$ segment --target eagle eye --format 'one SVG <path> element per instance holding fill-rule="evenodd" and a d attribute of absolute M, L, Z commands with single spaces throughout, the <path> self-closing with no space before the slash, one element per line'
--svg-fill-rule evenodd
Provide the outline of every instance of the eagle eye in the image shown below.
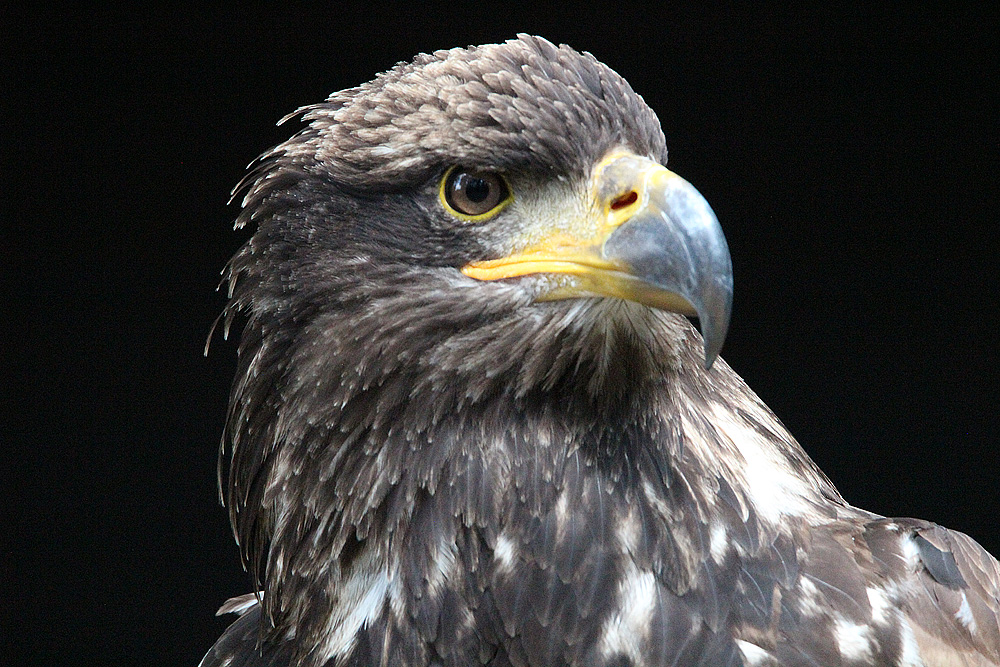
<path fill-rule="evenodd" d="M 465 220 L 480 220 L 489 218 L 497 213 L 512 200 L 512 193 L 505 179 L 496 173 L 452 167 L 445 174 L 442 180 L 440 194 L 443 205 L 451 213 Z"/>

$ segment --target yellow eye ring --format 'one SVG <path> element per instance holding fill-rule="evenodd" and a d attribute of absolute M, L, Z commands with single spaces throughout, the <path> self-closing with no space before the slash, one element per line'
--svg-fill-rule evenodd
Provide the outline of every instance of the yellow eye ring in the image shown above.
<path fill-rule="evenodd" d="M 496 215 L 513 200 L 513 193 L 505 178 L 501 175 L 491 172 L 463 169 L 453 165 L 443 175 L 439 189 L 439 198 L 446 211 L 462 220 L 473 222 L 489 219 Z"/>

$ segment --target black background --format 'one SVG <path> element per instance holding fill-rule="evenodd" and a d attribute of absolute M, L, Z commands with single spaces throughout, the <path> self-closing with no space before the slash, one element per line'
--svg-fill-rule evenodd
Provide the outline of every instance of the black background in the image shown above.
<path fill-rule="evenodd" d="M 296 10 L 142 11 L 10 14 L 0 22 L 16 57 L 5 63 L 2 233 L 4 402 L 2 431 L 5 523 L 2 559 L 4 655 L 51 664 L 194 665 L 227 623 L 212 616 L 223 599 L 249 590 L 215 492 L 215 458 L 235 356 L 234 344 L 217 338 L 207 359 L 201 351 L 224 296 L 214 291 L 223 264 L 249 234 L 230 229 L 237 210 L 226 199 L 249 160 L 296 129 L 273 124 L 287 112 L 358 83 L 420 51 L 507 39 L 524 30 L 591 52 L 624 75 L 662 118 L 673 169 L 695 184 L 714 206 L 729 239 L 737 275 L 734 320 L 723 355 L 778 414 L 852 503 L 883 514 L 924 517 L 967 532 L 1000 553 L 997 453 L 997 110 L 988 103 L 997 84 L 996 27 L 982 10 L 917 12 L 892 9 L 754 12 L 667 6 L 654 12 L 618 4 L 527 13 L 492 3 L 455 3 L 441 7 Z"/>

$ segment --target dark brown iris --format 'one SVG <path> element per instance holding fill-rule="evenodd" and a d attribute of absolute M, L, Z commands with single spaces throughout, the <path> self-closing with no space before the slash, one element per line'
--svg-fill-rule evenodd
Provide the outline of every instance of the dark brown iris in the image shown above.
<path fill-rule="evenodd" d="M 444 194 L 447 204 L 461 214 L 472 216 L 479 216 L 487 213 L 505 201 L 509 195 L 509 191 L 505 182 L 499 175 L 487 172 L 483 172 L 455 169 L 449 175 L 444 185 Z"/>

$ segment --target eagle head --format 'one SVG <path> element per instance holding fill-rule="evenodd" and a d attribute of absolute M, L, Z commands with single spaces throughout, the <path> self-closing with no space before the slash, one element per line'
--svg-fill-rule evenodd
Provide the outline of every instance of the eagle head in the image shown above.
<path fill-rule="evenodd" d="M 656 116 L 624 79 L 590 55 L 525 35 L 504 44 L 440 51 L 397 66 L 373 80 L 298 111 L 306 127 L 259 159 L 237 190 L 244 193 L 238 225 L 253 224 L 257 230 L 227 266 L 230 295 L 226 323 L 239 313 L 246 318 L 220 466 L 228 469 L 225 493 L 237 539 L 260 588 L 271 627 L 312 630 L 318 643 L 331 622 L 313 609 L 335 608 L 341 584 L 361 556 L 382 563 L 390 555 L 365 551 L 373 536 L 400 535 L 418 505 L 441 485 L 493 485 L 493 490 L 452 509 L 467 523 L 499 523 L 506 493 L 495 479 L 526 463 L 556 470 L 579 451 L 626 477 L 659 405 L 649 395 L 683 370 L 703 379 L 722 347 L 732 302 L 732 268 L 724 236 L 708 203 L 688 182 L 665 168 L 666 144 Z M 474 455 L 482 459 L 474 472 L 455 461 Z M 685 318 L 697 315 L 703 338 Z"/>

